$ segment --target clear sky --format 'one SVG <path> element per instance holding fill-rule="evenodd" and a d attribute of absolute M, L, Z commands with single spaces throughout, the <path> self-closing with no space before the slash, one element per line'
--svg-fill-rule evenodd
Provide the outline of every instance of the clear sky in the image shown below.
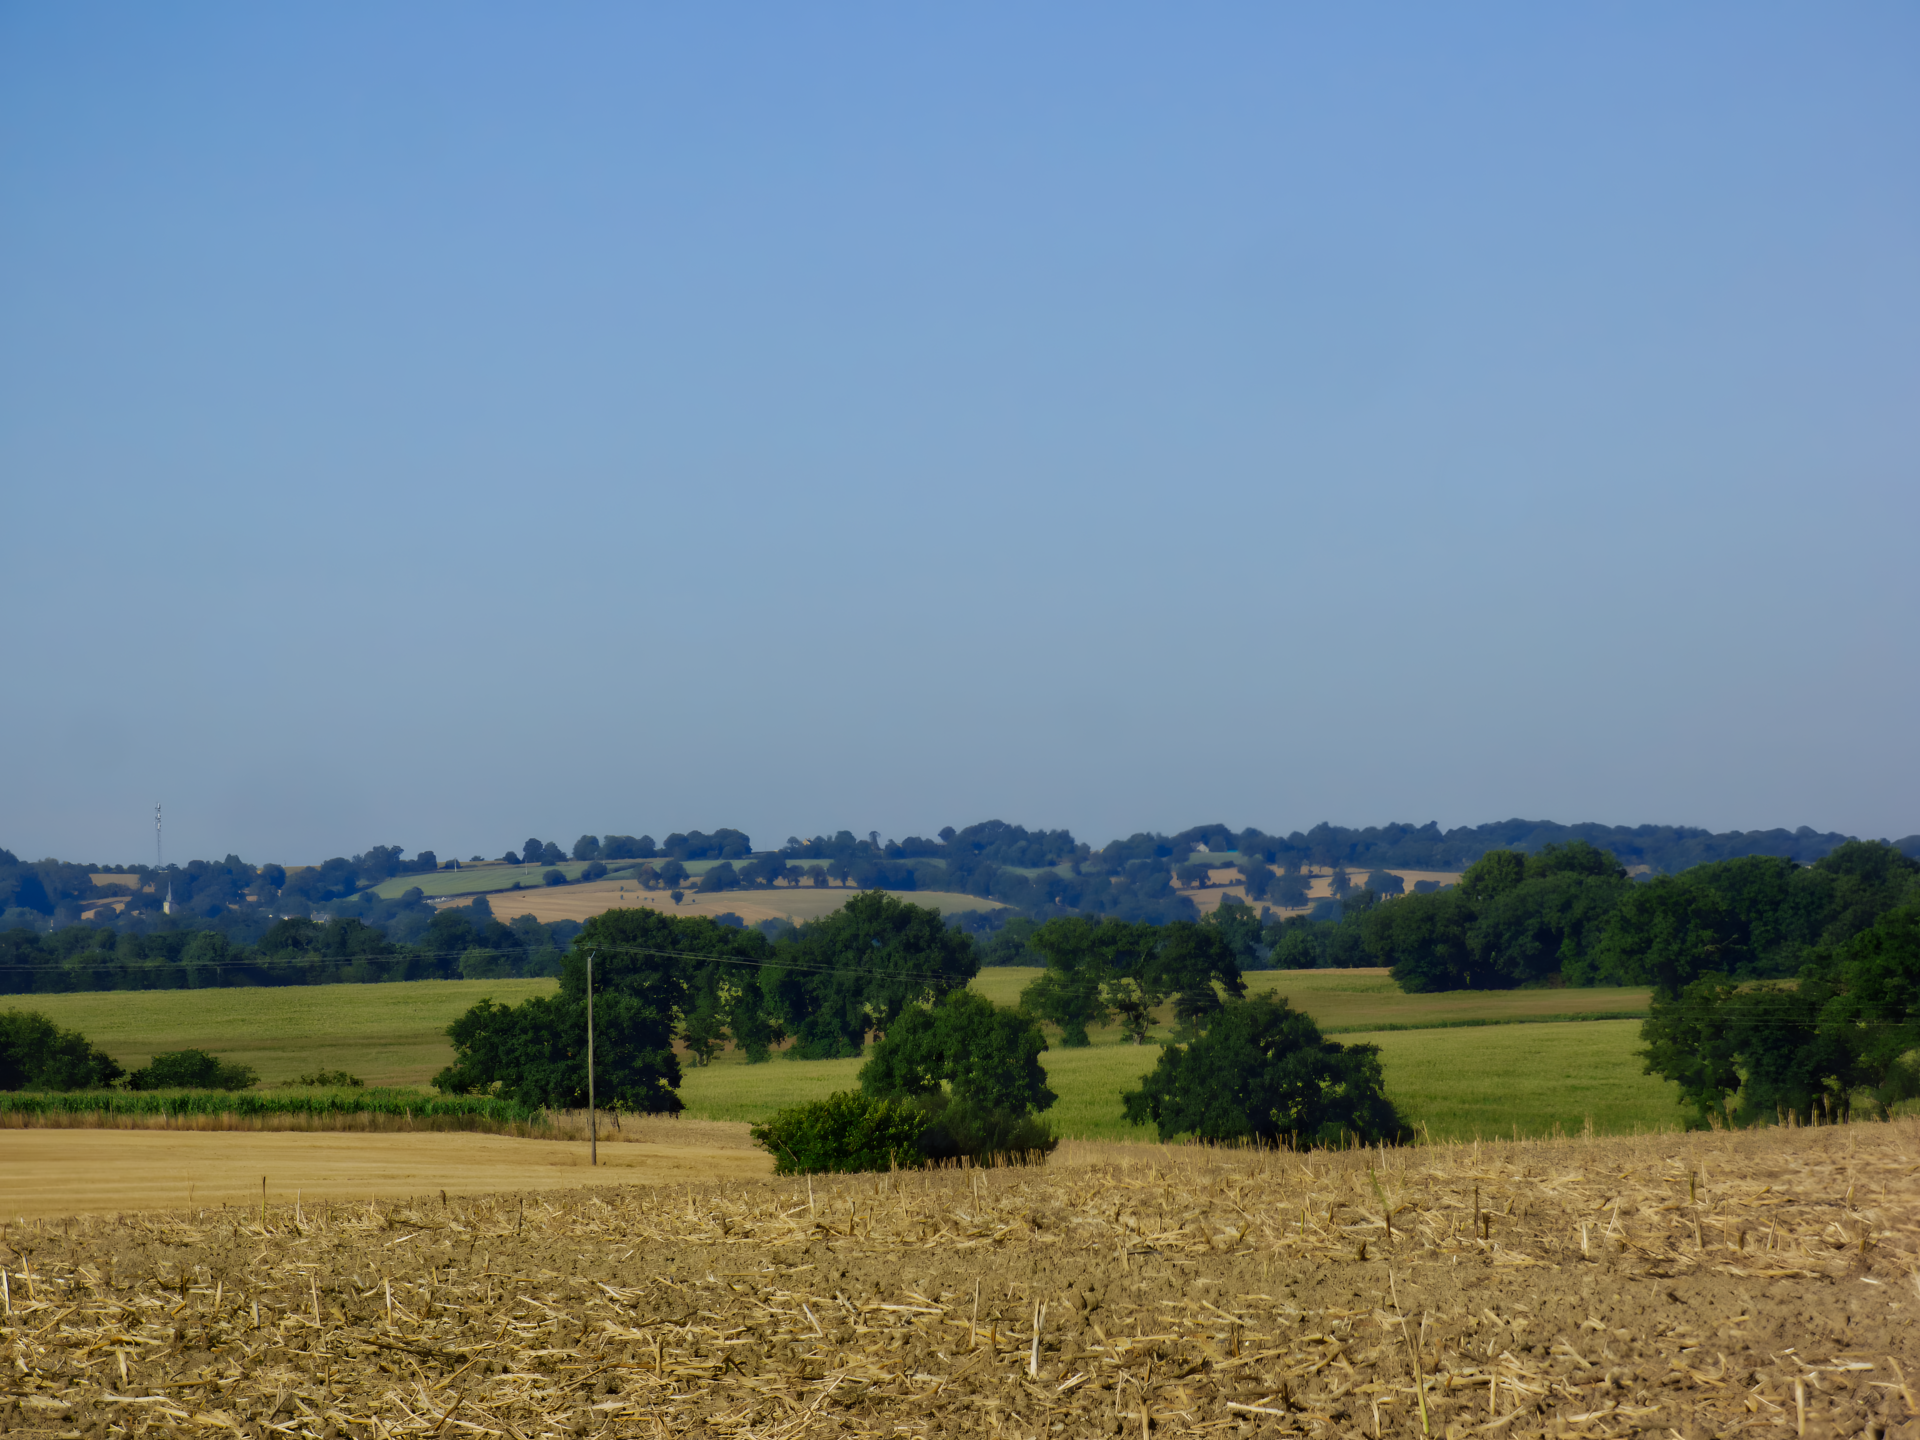
<path fill-rule="evenodd" d="M 739 826 L 762 843 L 842 827 L 899 836 L 996 817 L 1103 841 L 1142 828 L 1529 818 L 1920 832 L 1920 11 L 1909 4 L 1245 5 L 5 4 L 0 14 L 0 844 L 31 858 L 146 859 L 155 800 L 167 803 L 171 854 L 304 862 L 381 843 L 494 856 L 525 838 Z"/>

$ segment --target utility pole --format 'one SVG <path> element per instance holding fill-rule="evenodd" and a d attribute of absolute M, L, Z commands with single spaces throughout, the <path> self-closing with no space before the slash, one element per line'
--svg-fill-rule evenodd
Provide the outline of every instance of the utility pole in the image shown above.
<path fill-rule="evenodd" d="M 155 807 L 156 823 L 156 893 L 165 871 L 162 832 L 162 806 L 157 802 Z M 172 910 L 171 882 L 168 878 L 165 898 L 163 902 L 163 913 L 170 915 Z"/>
<path fill-rule="evenodd" d="M 594 1071 L 593 998 L 593 951 L 588 950 L 587 957 L 587 1058 L 590 1123 L 590 1166 L 597 1166 L 597 1108 L 595 1102 Z"/>

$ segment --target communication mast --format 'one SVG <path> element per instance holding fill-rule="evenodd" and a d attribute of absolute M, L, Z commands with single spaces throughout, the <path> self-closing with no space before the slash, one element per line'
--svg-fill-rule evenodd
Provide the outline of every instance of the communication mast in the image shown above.
<path fill-rule="evenodd" d="M 157 871 L 165 873 L 162 832 L 162 806 L 157 802 L 155 807 L 156 827 L 156 865 Z M 167 888 L 163 904 L 163 914 L 172 914 L 172 888 L 170 877 L 167 882 Z"/>

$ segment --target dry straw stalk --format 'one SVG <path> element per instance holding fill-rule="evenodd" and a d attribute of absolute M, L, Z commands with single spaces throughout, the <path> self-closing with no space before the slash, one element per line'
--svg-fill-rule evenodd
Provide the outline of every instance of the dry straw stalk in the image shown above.
<path fill-rule="evenodd" d="M 717 1436 L 1202 1434 L 1415 1435 L 1437 1435 L 1809 1435 L 1919 1426 L 1903 1370 L 1920 1304 L 1920 1123 L 1301 1155 L 1180 1147 L 1066 1144 L 1047 1167 L 473 1197 L 197 1211 L 10 1225 L 0 1243 L 6 1393 L 0 1395 L 0 1432 L 355 1437 Z"/>

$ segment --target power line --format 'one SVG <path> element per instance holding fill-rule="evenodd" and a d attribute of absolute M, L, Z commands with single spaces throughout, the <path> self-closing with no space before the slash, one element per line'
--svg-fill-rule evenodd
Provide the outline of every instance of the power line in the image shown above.
<path fill-rule="evenodd" d="M 311 952 L 283 952 L 275 956 L 244 960 L 171 960 L 123 962 L 109 957 L 89 964 L 72 962 L 36 963 L 0 961 L 0 971 L 16 973 L 73 973 L 80 970 L 107 969 L 130 972 L 161 971 L 176 973 L 190 969 L 229 970 L 238 969 L 253 970 L 318 964 L 341 967 L 357 964 L 398 965 L 416 961 L 458 959 L 478 946 L 459 950 L 398 952 L 385 954 L 334 956 L 316 955 Z M 894 979 L 950 980 L 953 973 L 810 964 L 803 962 L 661 950 L 644 947 L 600 944 L 595 948 L 602 953 L 641 955 L 750 968 L 787 970 L 813 974 L 858 975 Z M 77 957 L 105 952 L 79 951 Z"/>
<path fill-rule="evenodd" d="M 71 973 L 77 969 L 113 969 L 124 972 L 203 970 L 254 970 L 319 964 L 340 967 L 356 964 L 397 965 L 411 961 L 456 958 L 469 952 L 462 950 L 351 957 L 320 957 L 298 960 L 284 958 L 297 952 L 262 960 L 119 962 L 108 961 L 96 966 L 0 962 L 0 973 Z M 953 973 L 879 969 L 853 966 L 810 965 L 799 962 L 660 950 L 647 947 L 600 945 L 595 948 L 601 952 L 659 957 L 755 969 L 777 969 L 807 974 L 863 976 L 897 980 L 951 981 Z M 1523 1017 L 1488 1017 L 1486 1024 L 1450 1022 L 1422 1028 L 1494 1028 L 1506 1024 L 1549 1024 L 1576 1023 L 1580 1020 L 1529 1020 Z M 1726 1019 L 1723 1007 L 1711 1006 L 1665 1007 L 1661 1016 L 1684 1020 Z M 1760 1018 L 1741 1021 L 1748 1028 L 1803 1028 L 1805 1022 L 1787 1018 Z M 1919 1011 L 1872 1023 L 1876 1026 L 1897 1026 L 1920 1017 Z M 1650 1019 L 1651 1015 L 1601 1017 L 1611 1019 Z M 74 992 L 15 992 L 24 995 L 39 993 L 100 993 L 78 990 Z M 490 979 L 554 978 L 498 976 Z M 232 987 L 237 988 L 283 988 L 275 986 Z M 1382 1021 L 1389 1028 L 1396 1022 Z"/>

